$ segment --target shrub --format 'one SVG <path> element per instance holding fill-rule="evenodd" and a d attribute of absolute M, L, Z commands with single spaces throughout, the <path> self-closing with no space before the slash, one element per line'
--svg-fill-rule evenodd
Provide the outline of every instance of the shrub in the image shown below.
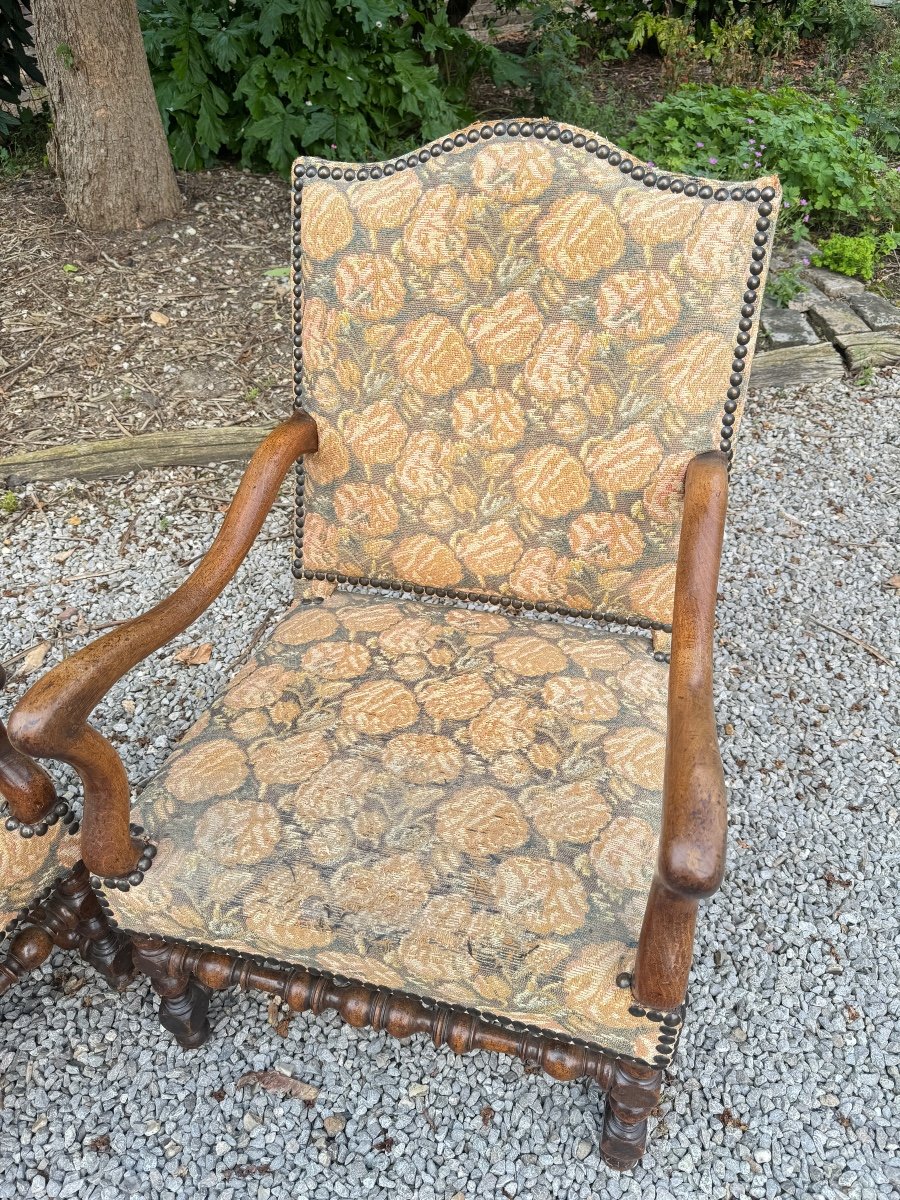
<path fill-rule="evenodd" d="M 766 292 L 767 299 L 773 300 L 776 304 L 782 307 L 788 307 L 791 301 L 805 290 L 805 284 L 799 279 L 800 266 L 798 265 L 771 274 L 768 281 Z"/>
<path fill-rule="evenodd" d="M 900 247 L 900 232 L 890 231 L 879 237 L 871 235 L 851 236 L 836 234 L 821 243 L 818 254 L 813 259 L 815 266 L 823 266 L 849 276 L 857 276 L 866 281 L 871 280 L 880 261 L 889 254 Z"/>
<path fill-rule="evenodd" d="M 556 119 L 604 133 L 613 139 L 626 130 L 629 124 L 621 101 L 611 92 L 603 103 L 598 103 L 587 72 L 579 63 L 585 49 L 593 46 L 597 29 L 565 0 L 532 0 L 524 6 L 513 0 L 502 0 L 501 8 L 528 17 L 531 35 L 522 63 L 534 111 L 550 114 Z M 613 56 L 605 53 L 598 57 L 607 58 Z"/>
<path fill-rule="evenodd" d="M 631 144 L 634 151 L 670 170 L 727 179 L 742 179 L 770 172 L 779 174 L 784 190 L 783 223 L 798 230 L 808 223 L 827 231 L 850 220 L 894 223 L 900 207 L 900 177 L 859 133 L 862 122 L 843 91 L 826 101 L 786 86 L 769 93 L 733 87 L 686 85 L 638 115 Z"/>
<path fill-rule="evenodd" d="M 856 100 L 867 135 L 875 147 L 881 152 L 894 155 L 900 152 L 900 25 L 893 25 L 888 33 L 885 48 L 877 50 L 868 61 L 865 76 L 857 93 Z"/>
<path fill-rule="evenodd" d="M 21 90 L 21 73 L 39 84 L 43 81 L 32 52 L 32 42 L 20 0 L 0 0 L 0 136 L 6 137 L 19 122 L 17 115 Z"/>
<path fill-rule="evenodd" d="M 139 0 L 148 59 L 174 159 L 179 167 L 194 169 L 209 165 L 221 154 L 238 158 L 243 165 L 285 171 L 299 151 L 351 160 L 387 156 L 467 122 L 472 117 L 464 102 L 467 85 L 476 70 L 487 69 L 498 83 L 523 83 L 526 76 L 520 60 L 482 44 L 448 22 L 445 10 L 438 4 L 414 6 L 403 0 Z"/>

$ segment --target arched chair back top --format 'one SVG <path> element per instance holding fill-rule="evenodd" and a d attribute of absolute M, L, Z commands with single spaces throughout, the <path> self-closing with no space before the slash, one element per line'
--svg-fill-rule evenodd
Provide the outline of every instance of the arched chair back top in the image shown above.
<path fill-rule="evenodd" d="M 306 593 L 341 587 L 385 587 L 594 615 L 663 630 L 670 627 L 685 467 L 697 453 L 719 448 L 731 458 L 744 400 L 779 195 L 776 178 L 728 184 L 665 174 L 580 129 L 524 120 L 472 127 L 387 164 L 353 165 L 302 157 L 294 166 L 295 383 L 297 402 L 311 412 L 319 426 L 320 450 L 306 460 L 298 484 L 296 572 Z"/>

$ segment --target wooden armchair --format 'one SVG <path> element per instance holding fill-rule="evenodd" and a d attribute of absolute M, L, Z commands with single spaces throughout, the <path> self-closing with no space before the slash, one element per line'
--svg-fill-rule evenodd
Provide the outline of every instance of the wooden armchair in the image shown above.
<path fill-rule="evenodd" d="M 727 185 L 663 174 L 579 129 L 525 120 L 473 127 L 390 163 L 364 166 L 300 159 L 294 169 L 295 414 L 259 447 L 209 554 L 173 596 L 74 655 L 37 683 L 11 714 L 10 737 L 20 753 L 69 761 L 85 781 L 84 856 L 108 919 L 131 934 L 137 963 L 161 997 L 160 1020 L 188 1048 L 204 1041 L 209 990 L 248 985 L 282 997 L 293 1009 L 337 1009 L 347 1021 L 404 1036 L 421 1032 L 461 1053 L 479 1047 L 518 1055 L 563 1080 L 590 1076 L 608 1093 L 600 1149 L 615 1169 L 634 1165 L 681 1031 L 698 903 L 721 883 L 727 815 L 710 688 L 714 610 L 730 458 L 746 389 L 778 196 L 777 179 Z M 138 828 L 130 825 L 129 787 L 118 754 L 86 721 L 112 682 L 196 618 L 235 572 L 291 464 L 297 468 L 296 605 L 141 796 Z M 53 801 L 36 786 L 6 792 L 14 815 L 37 821 Z"/>
<path fill-rule="evenodd" d="M 89 883 L 88 872 L 79 858 L 78 823 L 75 814 L 65 802 L 57 800 L 51 780 L 43 769 L 11 746 L 4 725 L 0 721 L 0 759 L 4 796 L 23 812 L 35 814 L 34 823 L 20 821 L 7 809 L 0 827 L 0 996 L 7 991 L 27 972 L 42 964 L 55 946 L 77 950 L 119 990 L 132 975 L 130 941 L 111 928 Z M 5 683 L 0 671 L 0 688 Z"/>

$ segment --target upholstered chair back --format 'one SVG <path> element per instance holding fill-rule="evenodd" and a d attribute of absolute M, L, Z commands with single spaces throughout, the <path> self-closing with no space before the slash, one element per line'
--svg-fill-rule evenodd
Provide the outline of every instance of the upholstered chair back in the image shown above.
<path fill-rule="evenodd" d="M 299 484 L 297 573 L 307 590 L 329 584 L 387 587 L 563 612 L 574 611 L 664 630 L 671 622 L 684 473 L 691 456 L 714 448 L 731 454 L 743 404 L 778 196 L 776 179 L 729 185 L 665 174 L 576 128 L 523 120 L 473 127 L 390 163 L 364 166 L 300 158 L 294 168 L 295 381 L 298 400 L 317 420 L 321 449 L 307 460 Z"/>

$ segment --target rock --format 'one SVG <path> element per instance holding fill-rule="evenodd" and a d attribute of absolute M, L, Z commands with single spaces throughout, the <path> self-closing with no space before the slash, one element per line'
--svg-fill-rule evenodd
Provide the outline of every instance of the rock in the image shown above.
<path fill-rule="evenodd" d="M 900 329 L 900 308 L 880 296 L 868 292 L 864 292 L 849 298 L 849 302 L 857 313 L 871 329 L 881 331 L 894 331 Z"/>
<path fill-rule="evenodd" d="M 812 327 L 803 312 L 773 306 L 763 308 L 762 317 L 762 328 L 769 346 L 773 349 L 794 346 L 817 344 L 821 339 Z"/>
<path fill-rule="evenodd" d="M 836 345 L 843 351 L 848 364 L 853 372 L 869 367 L 875 368 L 894 365 L 900 363 L 900 335 L 874 331 L 846 334 L 836 340 Z"/>
<path fill-rule="evenodd" d="M 817 247 L 806 239 L 801 238 L 797 242 L 793 242 L 784 247 L 780 247 L 772 256 L 772 269 L 783 269 L 804 264 L 805 259 L 808 263 L 818 251 Z"/>
<path fill-rule="evenodd" d="M 868 331 L 868 327 L 858 314 L 845 303 L 830 301 L 816 303 L 808 312 L 807 316 L 813 327 L 827 340 L 832 341 L 844 335 Z"/>
<path fill-rule="evenodd" d="M 800 271 L 800 276 L 803 281 L 809 283 L 818 288 L 830 299 L 841 299 L 864 291 L 864 286 L 860 281 L 823 268 L 815 267 L 810 267 Z"/>
<path fill-rule="evenodd" d="M 346 1126 L 346 1117 L 339 1114 L 333 1114 L 324 1118 L 324 1127 L 327 1134 L 332 1137 L 342 1132 Z"/>
<path fill-rule="evenodd" d="M 805 312 L 817 302 L 825 302 L 829 298 L 821 290 L 814 286 L 805 283 L 804 289 L 788 302 L 787 309 Z"/>
<path fill-rule="evenodd" d="M 814 382 L 839 379 L 844 375 L 844 365 L 840 355 L 830 342 L 821 342 L 813 346 L 794 346 L 757 353 L 754 358 L 750 378 L 750 385 L 754 388 L 787 388 Z"/>

